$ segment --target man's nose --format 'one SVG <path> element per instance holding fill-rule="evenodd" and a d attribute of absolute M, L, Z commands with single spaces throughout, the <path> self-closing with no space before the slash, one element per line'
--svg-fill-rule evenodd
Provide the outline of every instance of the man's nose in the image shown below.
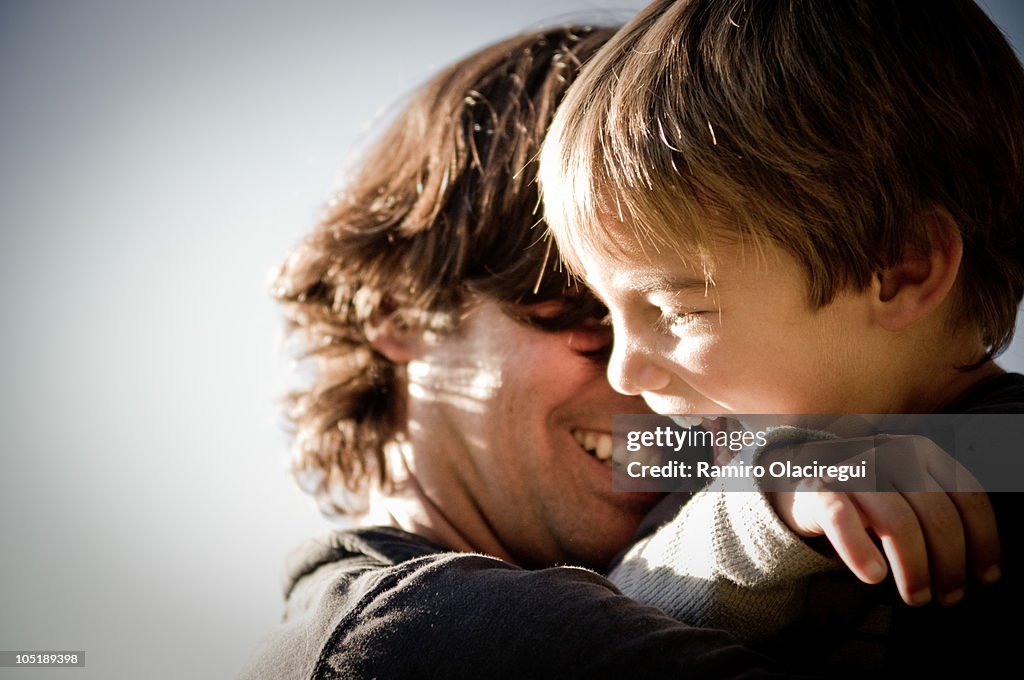
<path fill-rule="evenodd" d="M 668 386 L 672 375 L 651 361 L 651 352 L 634 342 L 616 336 L 607 370 L 608 379 L 614 390 L 627 395 L 636 395 L 646 392 L 661 390 Z"/>

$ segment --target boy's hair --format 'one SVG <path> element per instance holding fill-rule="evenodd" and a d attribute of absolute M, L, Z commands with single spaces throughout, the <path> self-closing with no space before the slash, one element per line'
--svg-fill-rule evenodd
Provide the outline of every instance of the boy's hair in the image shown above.
<path fill-rule="evenodd" d="M 387 487 L 393 482 L 383 448 L 399 434 L 402 397 L 396 388 L 399 368 L 370 346 L 366 325 L 388 319 L 408 330 L 446 332 L 457 327 L 459 311 L 474 297 L 482 295 L 501 302 L 513 317 L 546 330 L 565 329 L 602 310 L 598 302 L 570 281 L 538 222 L 537 153 L 555 109 L 583 61 L 610 37 L 614 30 L 570 25 L 521 35 L 484 48 L 445 69 L 420 88 L 364 157 L 348 185 L 330 202 L 324 218 L 283 264 L 273 284 L 274 297 L 284 306 L 290 328 L 313 359 L 311 384 L 289 395 L 289 416 L 295 432 L 293 471 L 300 486 L 317 498 L 326 514 L 360 511 L 370 482 Z M 517 313 L 513 306 L 571 297 L 564 314 L 555 318 L 530 318 Z"/>
<path fill-rule="evenodd" d="M 1011 47 L 985 13 L 970 0 L 911 2 L 904 0 L 656 0 L 618 33 L 588 65 L 560 108 L 542 153 L 541 174 L 547 220 L 570 266 L 579 271 L 574 252 L 609 244 L 608 226 L 620 224 L 633 231 L 638 241 L 703 257 L 717 227 L 753 244 L 778 244 L 799 260 L 807 272 L 811 305 L 822 307 L 846 287 L 865 288 L 874 274 L 899 262 L 909 249 L 928 247 L 927 211 L 944 207 L 957 222 L 964 248 L 952 323 L 977 326 L 991 358 L 1010 342 L 1024 286 L 1024 73 Z"/>

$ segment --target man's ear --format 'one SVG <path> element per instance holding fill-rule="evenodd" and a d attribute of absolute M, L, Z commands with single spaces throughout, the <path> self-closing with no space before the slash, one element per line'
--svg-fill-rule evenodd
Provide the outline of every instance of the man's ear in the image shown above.
<path fill-rule="evenodd" d="M 422 334 L 409 328 L 399 317 L 396 313 L 386 314 L 377 310 L 371 317 L 364 327 L 366 336 L 372 347 L 378 352 L 394 363 L 399 364 L 405 364 L 417 356 L 422 348 Z"/>
<path fill-rule="evenodd" d="M 905 329 L 934 311 L 948 296 L 955 285 L 963 253 L 963 245 L 958 225 L 948 211 L 941 207 L 936 207 L 917 215 L 924 224 L 927 242 L 919 246 L 908 246 L 902 261 L 876 274 L 872 282 L 875 318 L 886 330 L 895 331 Z"/>

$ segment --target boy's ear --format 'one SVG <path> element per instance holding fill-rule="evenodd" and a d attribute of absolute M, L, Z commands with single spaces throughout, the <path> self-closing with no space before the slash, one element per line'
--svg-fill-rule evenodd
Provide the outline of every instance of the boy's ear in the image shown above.
<path fill-rule="evenodd" d="M 948 211 L 941 207 L 936 207 L 918 215 L 918 219 L 923 220 L 927 237 L 927 244 L 908 247 L 902 261 L 884 270 L 877 272 L 872 282 L 875 318 L 886 330 L 897 331 L 906 328 L 934 311 L 947 297 L 955 285 L 963 253 L 963 245 L 958 226 Z"/>
<path fill-rule="evenodd" d="M 422 333 L 411 329 L 394 313 L 386 314 L 378 310 L 371 317 L 364 326 L 366 337 L 374 349 L 391 361 L 397 364 L 405 364 L 417 356 L 422 348 Z"/>

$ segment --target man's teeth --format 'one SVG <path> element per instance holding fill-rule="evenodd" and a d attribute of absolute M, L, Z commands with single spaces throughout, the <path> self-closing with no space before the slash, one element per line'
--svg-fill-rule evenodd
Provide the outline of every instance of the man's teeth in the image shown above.
<path fill-rule="evenodd" d="M 573 430 L 572 434 L 578 443 L 585 449 L 599 460 L 604 461 L 610 461 L 612 457 L 613 447 L 611 434 L 582 430 Z"/>
<path fill-rule="evenodd" d="M 684 415 L 678 414 L 669 416 L 677 425 L 686 428 L 691 428 L 699 426 L 702 424 L 703 420 L 700 416 Z"/>

